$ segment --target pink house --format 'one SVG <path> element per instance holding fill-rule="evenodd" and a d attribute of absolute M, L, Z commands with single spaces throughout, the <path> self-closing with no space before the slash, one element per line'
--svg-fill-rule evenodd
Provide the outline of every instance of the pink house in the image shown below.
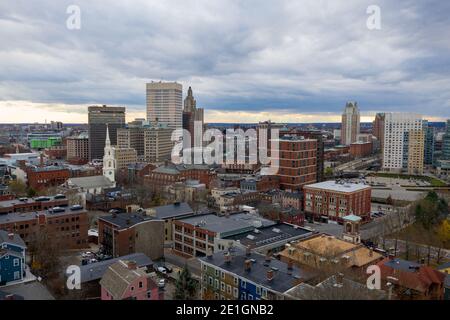
<path fill-rule="evenodd" d="M 100 281 L 101 289 L 101 300 L 125 300 L 129 299 L 134 300 L 161 300 L 159 290 L 156 284 L 143 269 L 138 269 L 134 261 L 127 261 L 119 260 L 119 261 L 111 265 L 107 270 Z"/>

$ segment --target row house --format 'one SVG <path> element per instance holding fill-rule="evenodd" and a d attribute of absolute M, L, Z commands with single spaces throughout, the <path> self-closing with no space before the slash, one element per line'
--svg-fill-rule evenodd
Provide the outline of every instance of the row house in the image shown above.
<path fill-rule="evenodd" d="M 229 250 L 209 255 L 200 259 L 202 272 L 201 281 L 201 292 L 203 300 L 281 300 L 286 299 L 285 293 L 289 290 L 304 282 L 311 281 L 315 276 L 315 274 L 305 269 L 296 267 L 291 263 L 287 263 L 274 259 L 270 256 L 253 252 L 248 248 L 244 250 L 239 248 L 233 248 Z"/>
<path fill-rule="evenodd" d="M 68 199 L 64 195 L 60 194 L 59 195 L 49 196 L 41 196 L 33 198 L 22 197 L 17 199 L 13 197 L 8 198 L 0 202 L 0 214 L 18 212 L 26 212 L 41 211 L 46 210 L 50 208 L 57 207 L 64 207 L 68 206 Z"/>

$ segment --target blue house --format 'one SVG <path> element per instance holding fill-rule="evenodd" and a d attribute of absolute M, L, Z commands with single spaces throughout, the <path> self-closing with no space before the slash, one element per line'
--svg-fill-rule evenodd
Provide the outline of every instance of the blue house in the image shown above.
<path fill-rule="evenodd" d="M 0 286 L 8 283 L 14 281 L 19 281 L 23 279 L 25 275 L 25 256 L 26 246 L 24 242 L 19 235 L 6 232 L 7 231 L 0 230 Z"/>

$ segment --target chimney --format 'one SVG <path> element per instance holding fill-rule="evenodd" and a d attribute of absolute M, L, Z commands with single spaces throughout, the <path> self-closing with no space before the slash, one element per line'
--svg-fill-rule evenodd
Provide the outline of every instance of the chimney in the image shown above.
<path fill-rule="evenodd" d="M 244 263 L 244 267 L 245 271 L 250 272 L 251 270 L 252 261 L 248 259 L 246 259 Z"/>
<path fill-rule="evenodd" d="M 274 277 L 274 271 L 272 269 L 268 269 L 267 272 L 266 276 L 268 281 L 272 281 Z"/>
<path fill-rule="evenodd" d="M 230 253 L 228 252 L 224 254 L 225 256 L 225 263 L 229 265 L 230 263 L 231 265 L 231 260 L 232 258 Z"/>
<path fill-rule="evenodd" d="M 8 233 L 8 239 L 10 240 L 14 240 L 14 233 Z"/>
<path fill-rule="evenodd" d="M 340 286 L 344 286 L 343 285 L 344 274 L 342 273 L 338 273 L 336 276 L 336 285 Z"/>
<path fill-rule="evenodd" d="M 129 225 L 131 224 L 131 220 L 129 219 L 130 218 L 126 219 L 126 224 Z"/>
<path fill-rule="evenodd" d="M 371 247 L 369 251 L 369 257 L 373 257 L 373 247 Z"/>
<path fill-rule="evenodd" d="M 44 159 L 42 151 L 40 154 L 40 167 L 44 167 Z"/>
<path fill-rule="evenodd" d="M 127 266 L 129 270 L 135 270 L 137 269 L 137 265 L 136 261 L 127 261 Z"/>
<path fill-rule="evenodd" d="M 287 266 L 288 272 L 292 273 L 293 267 L 293 260 L 291 259 L 290 258 L 287 264 Z"/>

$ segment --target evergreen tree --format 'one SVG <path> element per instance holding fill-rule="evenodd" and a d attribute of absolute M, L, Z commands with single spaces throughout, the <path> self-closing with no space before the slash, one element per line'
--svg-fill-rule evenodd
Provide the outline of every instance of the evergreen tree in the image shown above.
<path fill-rule="evenodd" d="M 195 300 L 197 295 L 197 286 L 198 288 L 197 282 L 193 279 L 191 274 L 186 264 L 183 269 L 179 275 L 177 280 L 175 284 L 175 293 L 174 298 L 177 300 Z"/>

